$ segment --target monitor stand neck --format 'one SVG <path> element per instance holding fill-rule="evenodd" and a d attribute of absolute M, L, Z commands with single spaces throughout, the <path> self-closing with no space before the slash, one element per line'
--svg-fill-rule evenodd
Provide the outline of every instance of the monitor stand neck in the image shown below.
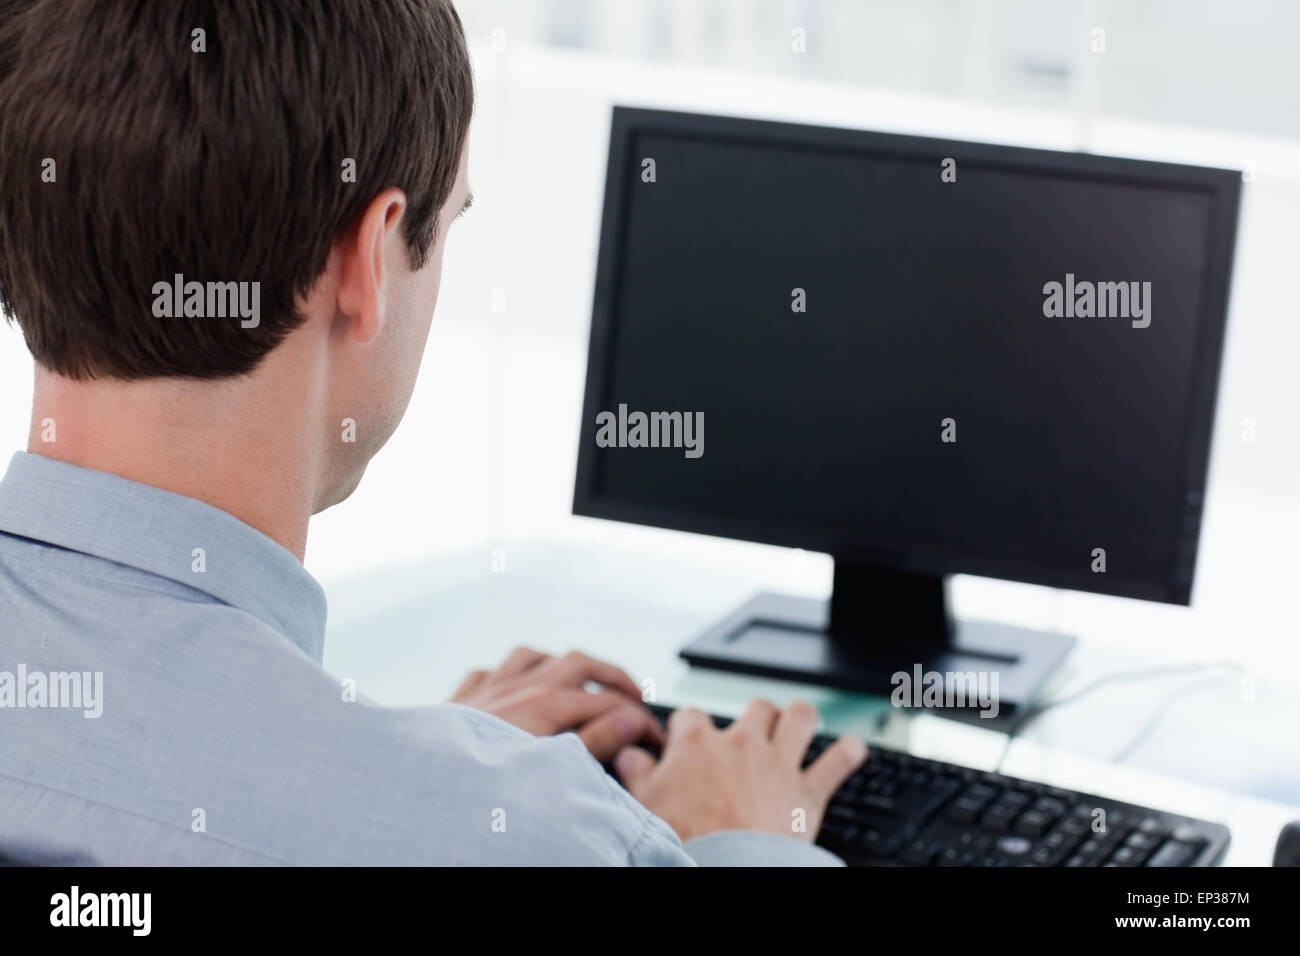
<path fill-rule="evenodd" d="M 834 566 L 833 589 L 830 601 L 828 632 L 832 639 L 855 642 L 888 635 L 888 640 L 911 646 L 926 647 L 944 646 L 950 643 L 954 629 L 950 613 L 947 580 L 943 577 L 886 570 L 837 558 Z"/>

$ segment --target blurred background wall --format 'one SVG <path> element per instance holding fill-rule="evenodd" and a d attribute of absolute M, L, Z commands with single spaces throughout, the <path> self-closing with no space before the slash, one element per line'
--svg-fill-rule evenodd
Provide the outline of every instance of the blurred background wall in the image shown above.
<path fill-rule="evenodd" d="M 569 516 L 610 111 L 615 103 L 734 114 L 1240 168 L 1247 179 L 1197 591 L 1201 631 L 1216 635 L 1250 605 L 1261 625 L 1273 621 L 1273 596 L 1287 594 L 1299 565 L 1282 527 L 1300 528 L 1300 378 L 1292 370 L 1300 345 L 1295 273 L 1300 215 L 1300 4 L 1278 0 L 565 0 L 458 0 L 475 61 L 478 99 L 470 147 L 475 207 L 452 232 L 440 300 L 420 381 L 405 422 L 352 499 L 314 522 L 306 562 L 328 584 L 369 567 L 460 551 L 487 565 L 498 542 L 536 536 L 603 536 L 639 549 L 680 548 L 735 564 L 750 561 L 783 584 L 794 565 L 770 549 L 578 519 Z M 15 330 L 0 327 L 0 449 L 25 445 L 31 381 L 28 359 Z M 968 601 L 1011 619 L 1044 589 L 988 582 L 967 586 Z M 829 585 L 829 560 L 797 561 L 812 590 Z M 1077 595 L 1071 599 L 1132 616 L 1136 602 Z M 1273 624 L 1295 637 L 1294 614 Z M 1068 613 L 1055 596 L 1053 617 Z M 1173 618 L 1152 616 L 1156 630 Z"/>

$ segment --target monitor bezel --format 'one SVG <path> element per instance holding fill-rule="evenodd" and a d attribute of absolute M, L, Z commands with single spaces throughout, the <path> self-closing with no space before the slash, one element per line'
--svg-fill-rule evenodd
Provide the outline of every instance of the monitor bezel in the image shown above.
<path fill-rule="evenodd" d="M 931 575 L 968 574 L 1068 589 L 1184 605 L 1190 605 L 1195 576 L 1231 284 L 1242 180 L 1241 171 L 1070 152 L 746 118 L 617 106 L 613 107 L 573 505 L 575 515 L 821 552 L 884 569 Z M 1065 172 L 1092 178 L 1204 191 L 1213 197 L 1201 313 L 1198 318 L 1193 393 L 1183 443 L 1183 465 L 1174 525 L 1184 530 L 1170 542 L 1169 574 L 1165 581 L 1092 572 L 1085 554 L 1078 574 L 1037 567 L 1030 561 L 972 554 L 957 548 L 840 536 L 823 529 L 768 520 L 710 514 L 597 494 L 596 414 L 608 407 L 609 368 L 616 343 L 616 307 L 630 193 L 640 172 L 631 150 L 638 135 L 646 132 L 701 139 L 760 142 L 883 154 L 939 162 L 945 157 L 1026 171 Z"/>

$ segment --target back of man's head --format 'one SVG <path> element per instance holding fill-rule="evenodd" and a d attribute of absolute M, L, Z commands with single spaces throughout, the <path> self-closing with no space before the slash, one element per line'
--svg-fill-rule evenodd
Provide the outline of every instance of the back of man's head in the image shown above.
<path fill-rule="evenodd" d="M 472 107 L 472 79 L 461 23 L 448 0 L 32 0 L 0 7 L 0 302 L 16 319 L 39 366 L 68 379 L 221 378 L 248 373 L 304 319 L 294 305 L 324 270 L 333 244 L 382 190 L 393 186 L 407 197 L 400 224 L 413 268 L 420 267 L 438 235 L 438 214 L 456 180 Z M 180 275 L 186 283 L 259 283 L 260 314 L 255 325 L 234 316 L 196 321 L 158 314 L 156 287 Z"/>

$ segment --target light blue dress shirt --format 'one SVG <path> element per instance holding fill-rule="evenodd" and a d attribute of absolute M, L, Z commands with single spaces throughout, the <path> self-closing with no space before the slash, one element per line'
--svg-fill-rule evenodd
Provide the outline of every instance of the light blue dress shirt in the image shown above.
<path fill-rule="evenodd" d="M 542 865 L 837 864 L 833 855 L 790 837 L 738 831 L 710 834 L 685 843 L 605 773 L 573 733 L 540 739 L 476 709 L 454 704 L 412 708 L 384 708 L 355 695 L 320 667 L 327 607 L 323 590 L 293 555 L 256 530 L 204 502 L 21 451 L 0 483 L 0 857 L 27 863 L 141 865 L 373 864 Z"/>

